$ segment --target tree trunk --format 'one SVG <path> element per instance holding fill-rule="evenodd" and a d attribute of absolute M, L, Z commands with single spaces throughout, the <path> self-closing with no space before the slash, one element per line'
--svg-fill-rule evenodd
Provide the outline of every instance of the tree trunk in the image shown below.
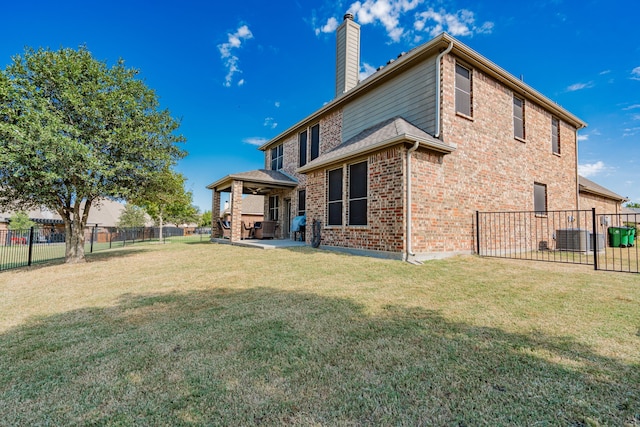
<path fill-rule="evenodd" d="M 65 259 L 65 263 L 70 263 L 72 264 L 85 262 L 85 240 L 84 229 L 78 223 L 79 221 L 65 221 L 65 235 L 66 237 L 65 242 L 66 246 Z"/>
<path fill-rule="evenodd" d="M 160 243 L 163 243 L 163 218 L 162 213 L 159 217 L 159 223 L 160 227 L 159 232 L 159 239 Z"/>

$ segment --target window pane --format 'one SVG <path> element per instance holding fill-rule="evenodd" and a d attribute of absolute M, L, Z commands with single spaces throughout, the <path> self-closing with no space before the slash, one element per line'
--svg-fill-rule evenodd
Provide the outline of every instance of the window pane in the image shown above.
<path fill-rule="evenodd" d="M 309 160 L 313 160 L 319 156 L 319 123 L 311 128 L 311 159 Z"/>
<path fill-rule="evenodd" d="M 520 138 L 524 138 L 524 130 L 523 111 L 524 101 L 514 96 L 513 99 L 513 105 L 514 127 L 514 136 Z"/>
<path fill-rule="evenodd" d="M 342 202 L 340 201 L 338 202 L 333 202 L 329 203 L 328 210 L 328 225 L 342 225 Z"/>
<path fill-rule="evenodd" d="M 553 153 L 560 153 L 559 136 L 559 123 L 558 119 L 554 118 L 552 118 L 552 149 Z"/>
<path fill-rule="evenodd" d="M 329 191 L 328 198 L 329 196 L 329 201 L 342 200 L 342 179 L 343 173 L 342 169 L 336 169 L 329 172 Z"/>
<path fill-rule="evenodd" d="M 300 190 L 298 193 L 298 216 L 305 215 L 306 207 L 306 190 Z"/>
<path fill-rule="evenodd" d="M 470 94 L 464 92 L 459 90 L 456 90 L 455 94 L 456 112 L 469 116 L 471 116 L 471 105 Z"/>
<path fill-rule="evenodd" d="M 456 78 L 455 82 L 456 86 L 455 95 L 456 111 L 471 117 L 471 71 L 460 65 L 456 64 Z"/>
<path fill-rule="evenodd" d="M 534 209 L 536 213 L 544 213 L 547 211 L 546 200 L 546 185 L 542 184 L 534 183 Z"/>
<path fill-rule="evenodd" d="M 307 131 L 305 131 L 299 134 L 299 166 L 303 166 L 306 164 L 307 160 Z"/>
<path fill-rule="evenodd" d="M 361 163 L 350 165 L 349 182 L 349 198 L 351 199 L 367 197 L 367 162 L 361 162 Z"/>
<path fill-rule="evenodd" d="M 456 87 L 468 93 L 470 92 L 470 71 L 460 65 L 456 64 Z"/>
<path fill-rule="evenodd" d="M 361 199 L 359 200 L 351 200 L 349 203 L 349 225 L 367 225 L 367 199 Z"/>

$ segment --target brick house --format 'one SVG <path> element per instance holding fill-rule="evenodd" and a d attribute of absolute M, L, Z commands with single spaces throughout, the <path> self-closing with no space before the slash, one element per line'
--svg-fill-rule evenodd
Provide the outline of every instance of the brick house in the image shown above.
<path fill-rule="evenodd" d="M 358 81 L 360 28 L 348 13 L 337 31 L 336 98 L 260 147 L 265 155 L 265 169 L 227 176 L 208 186 L 213 192 L 213 212 L 220 210 L 220 192 L 231 192 L 232 217 L 241 211 L 241 194 L 265 194 L 265 216 L 280 223 L 281 237 L 287 237 L 292 216 L 305 214 L 309 225 L 314 220 L 321 221 L 322 246 L 358 253 L 415 261 L 474 252 L 474 212 L 481 211 L 577 209 L 579 201 L 577 166 L 577 131 L 587 125 L 583 121 L 446 33 L 440 35 L 394 60 L 363 81 Z M 240 224 L 232 222 L 232 241 L 240 238 Z M 307 244 L 311 242 L 312 233 L 306 233 Z"/>
<path fill-rule="evenodd" d="M 622 213 L 622 203 L 627 202 L 627 198 L 619 195 L 612 191 L 582 176 L 579 176 L 579 187 L 580 203 L 579 208 L 585 210 L 595 208 L 598 213 L 609 214 L 618 214 Z"/>

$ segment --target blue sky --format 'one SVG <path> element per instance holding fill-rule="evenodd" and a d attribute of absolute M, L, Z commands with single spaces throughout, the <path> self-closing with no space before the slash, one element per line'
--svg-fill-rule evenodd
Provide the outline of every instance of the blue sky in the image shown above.
<path fill-rule="evenodd" d="M 162 105 L 183 122 L 180 131 L 188 140 L 185 147 L 189 154 L 177 168 L 188 177 L 188 186 L 201 210 L 210 209 L 211 197 L 206 185 L 228 174 L 264 167 L 263 154 L 255 148 L 330 101 L 334 96 L 335 41 L 334 30 L 346 11 L 353 12 L 361 27 L 361 61 L 364 74 L 445 30 L 484 56 L 526 82 L 588 123 L 588 127 L 580 132 L 579 169 L 582 174 L 633 201 L 640 202 L 640 36 L 637 31 L 640 2 L 629 0 L 470 1 L 372 0 L 361 1 L 287 0 L 267 2 L 257 0 L 157 2 L 117 1 L 35 1 L 6 3 L 2 5 L 3 23 L 0 27 L 0 66 L 5 67 L 12 56 L 23 52 L 25 46 L 57 48 L 86 45 L 96 59 L 112 63 L 122 57 L 128 66 L 138 68 L 147 84 L 158 92 Z"/>

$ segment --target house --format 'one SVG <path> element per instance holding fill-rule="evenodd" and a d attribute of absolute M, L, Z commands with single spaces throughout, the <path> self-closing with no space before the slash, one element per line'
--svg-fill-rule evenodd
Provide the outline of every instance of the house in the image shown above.
<path fill-rule="evenodd" d="M 414 261 L 474 252 L 474 219 L 476 211 L 538 211 L 576 209 L 579 202 L 577 166 L 577 131 L 586 126 L 584 122 L 537 91 L 445 32 L 394 60 L 363 81 L 358 81 L 360 27 L 348 13 L 337 30 L 336 87 L 335 99 L 261 146 L 265 159 L 264 169 L 229 175 L 207 186 L 213 191 L 213 212 L 220 210 L 220 192 L 231 192 L 232 242 L 241 240 L 240 221 L 232 221 L 241 213 L 242 194 L 265 194 L 264 215 L 279 222 L 282 237 L 286 237 L 293 217 L 305 213 L 308 225 L 320 220 L 321 244 L 325 247 L 357 253 Z M 311 243 L 312 233 L 307 233 L 306 242 Z"/>
<path fill-rule="evenodd" d="M 595 208 L 598 213 L 605 214 L 618 214 L 622 213 L 622 203 L 628 201 L 628 198 L 621 196 L 610 190 L 580 175 L 579 176 L 579 181 L 580 209 L 585 210 Z"/>

